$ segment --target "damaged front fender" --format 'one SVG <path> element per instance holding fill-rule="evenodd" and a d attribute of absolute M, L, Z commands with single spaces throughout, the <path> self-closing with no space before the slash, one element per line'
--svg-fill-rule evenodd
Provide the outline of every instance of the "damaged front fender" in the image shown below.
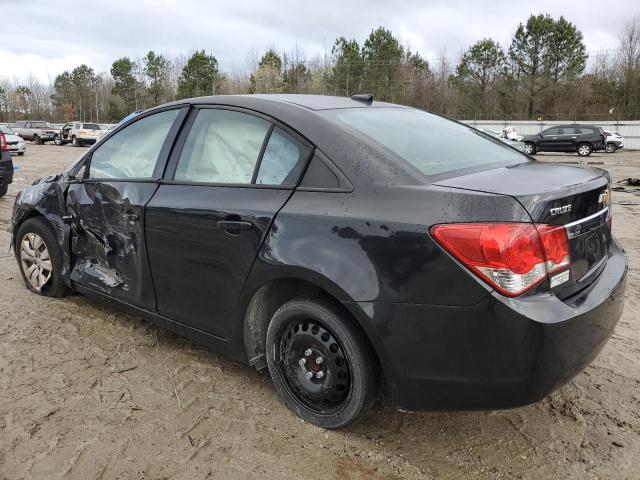
<path fill-rule="evenodd" d="M 70 277 L 71 261 L 70 250 L 71 226 L 64 222 L 65 208 L 65 193 L 68 187 L 68 182 L 61 180 L 61 176 L 57 175 L 38 180 L 32 185 L 22 190 L 16 197 L 11 222 L 11 246 L 17 254 L 16 241 L 17 232 L 23 222 L 29 218 L 36 216 L 44 217 L 52 228 L 58 242 L 62 255 L 62 269 L 61 274 L 65 283 L 70 286 Z"/>

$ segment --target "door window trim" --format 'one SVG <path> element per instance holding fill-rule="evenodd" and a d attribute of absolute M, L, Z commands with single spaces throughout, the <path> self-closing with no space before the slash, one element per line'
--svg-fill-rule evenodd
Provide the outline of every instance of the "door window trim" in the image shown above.
<path fill-rule="evenodd" d="M 78 163 L 78 169 L 85 165 L 83 177 L 80 181 L 87 182 L 103 183 L 120 182 L 151 183 L 157 182 L 162 178 L 162 174 L 168 162 L 171 151 L 180 130 L 189 111 L 189 105 L 173 105 L 148 111 L 140 114 L 135 117 L 129 122 L 115 129 L 103 139 L 97 143 L 95 148 L 90 149 L 83 161 Z M 118 132 L 132 125 L 136 122 L 152 115 L 164 112 L 171 110 L 179 110 L 166 136 L 160 151 L 151 177 L 105 178 L 90 178 L 91 164 L 92 156 L 96 149 Z"/>
<path fill-rule="evenodd" d="M 316 147 L 305 138 L 290 128 L 273 118 L 260 112 L 245 108 L 227 105 L 211 104 L 192 105 L 187 119 L 176 140 L 162 177 L 158 182 L 163 185 L 185 185 L 219 187 L 248 188 L 286 190 L 294 190 L 300 183 Z M 227 110 L 247 114 L 264 120 L 270 124 L 262 144 L 252 177 L 251 183 L 231 183 L 199 182 L 191 180 L 175 180 L 175 175 L 182 151 L 197 116 L 201 110 Z M 303 164 L 301 171 L 295 183 L 291 185 L 279 185 L 259 184 L 255 183 L 266 147 L 273 131 L 277 127 L 290 135 L 308 150 L 307 158 L 302 160 Z"/>

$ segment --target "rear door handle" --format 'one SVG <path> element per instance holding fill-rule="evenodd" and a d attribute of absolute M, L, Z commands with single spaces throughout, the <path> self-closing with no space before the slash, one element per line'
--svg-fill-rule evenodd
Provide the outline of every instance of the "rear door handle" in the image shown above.
<path fill-rule="evenodd" d="M 251 222 L 247 221 L 223 220 L 225 221 L 218 221 L 217 223 L 218 227 L 224 229 L 228 231 L 230 230 L 234 231 L 243 230 L 248 230 L 253 228 L 253 224 Z"/>

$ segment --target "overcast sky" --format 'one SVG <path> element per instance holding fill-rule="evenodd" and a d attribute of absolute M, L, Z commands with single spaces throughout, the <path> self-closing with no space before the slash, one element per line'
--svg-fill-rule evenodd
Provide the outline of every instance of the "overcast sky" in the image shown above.
<path fill-rule="evenodd" d="M 251 1 L 219 0 L 81 0 L 0 0 L 2 24 L 0 28 L 0 77 L 25 77 L 31 73 L 45 80 L 85 62 L 100 72 L 108 70 L 113 60 L 122 56 L 141 57 L 150 49 L 172 56 L 203 48 L 216 56 L 223 70 L 246 64 L 251 48 L 260 54 L 269 47 L 290 50 L 297 45 L 309 58 L 330 49 L 335 38 L 343 36 L 363 42 L 372 29 L 381 25 L 387 27 L 405 44 L 432 61 L 443 48 L 452 59 L 478 39 L 489 37 L 507 46 L 519 22 L 524 22 L 531 13 L 548 13 L 555 17 L 563 15 L 583 32 L 588 51 L 612 49 L 617 46 L 617 37 L 622 21 L 640 13 L 639 0 L 618 0 L 614 2 L 568 0 L 506 1 L 500 0 L 486 1 L 458 0 L 436 1 L 325 0 L 321 1 L 289 0 Z"/>

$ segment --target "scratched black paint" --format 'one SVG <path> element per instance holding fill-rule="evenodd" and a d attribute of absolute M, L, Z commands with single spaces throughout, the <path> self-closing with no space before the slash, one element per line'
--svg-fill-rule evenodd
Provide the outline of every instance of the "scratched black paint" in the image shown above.
<path fill-rule="evenodd" d="M 163 147 L 151 181 L 91 181 L 83 178 L 92 150 L 60 176 L 45 178 L 17 196 L 12 222 L 14 233 L 25 219 L 36 214 L 47 218 L 57 234 L 63 254 L 63 278 L 72 289 L 146 316 L 167 329 L 197 340 L 239 360 L 260 366 L 265 327 L 255 324 L 265 293 L 280 299 L 284 293 L 265 288 L 286 278 L 289 285 L 312 285 L 342 304 L 364 331 L 379 357 L 391 403 L 407 408 L 477 408 L 514 406 L 537 400 L 572 377 L 595 357 L 610 335 L 623 307 L 627 259 L 611 237 L 598 239 L 601 269 L 570 290 L 553 290 L 544 282 L 520 298 L 508 299 L 496 293 L 452 259 L 429 237 L 429 226 L 439 223 L 485 221 L 566 223 L 596 210 L 595 200 L 609 180 L 601 170 L 542 164 L 524 157 L 517 165 L 453 173 L 430 179 L 385 154 L 379 146 L 355 138 L 315 112 L 324 108 L 389 108 L 378 101 L 371 105 L 332 97 L 280 96 L 237 96 L 187 100 L 161 107 L 182 109 Z M 289 131 L 314 151 L 314 165 L 300 181 L 300 187 L 274 188 L 179 184 L 171 179 L 180 148 L 188 131 L 189 110 L 202 105 L 237 109 L 266 118 Z M 547 210 L 568 201 L 575 204 L 571 214 L 550 218 Z M 252 223 L 249 230 L 226 229 L 217 222 L 230 220 Z M 573 251 L 578 265 L 596 251 L 587 249 Z M 589 233 L 597 236 L 604 228 L 600 224 Z"/>

